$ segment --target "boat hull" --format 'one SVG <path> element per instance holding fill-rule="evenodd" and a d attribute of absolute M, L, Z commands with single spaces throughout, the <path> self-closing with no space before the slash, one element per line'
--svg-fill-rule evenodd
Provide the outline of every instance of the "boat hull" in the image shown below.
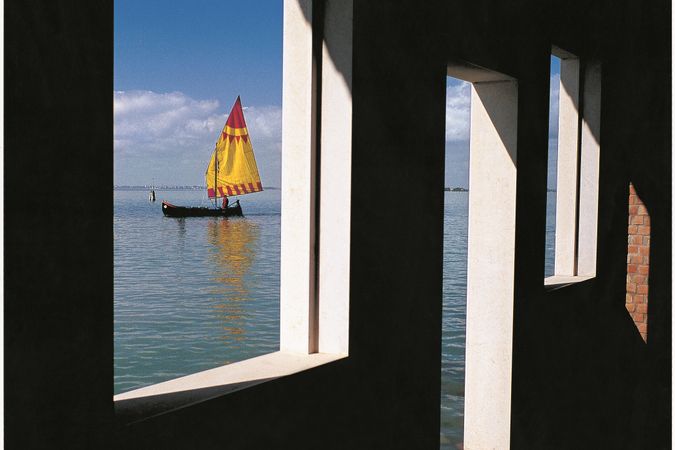
<path fill-rule="evenodd" d="M 162 211 L 165 216 L 170 217 L 230 217 L 243 216 L 242 209 L 238 201 L 234 205 L 223 208 L 191 207 L 176 206 L 164 201 L 162 203 Z"/>

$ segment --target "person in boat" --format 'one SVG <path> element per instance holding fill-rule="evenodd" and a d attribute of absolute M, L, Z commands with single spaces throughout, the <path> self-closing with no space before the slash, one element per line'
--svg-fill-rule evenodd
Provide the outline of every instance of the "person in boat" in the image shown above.
<path fill-rule="evenodd" d="M 226 209 L 227 208 L 229 204 L 229 200 L 227 196 L 224 196 L 223 198 L 222 205 L 222 209 Z"/>

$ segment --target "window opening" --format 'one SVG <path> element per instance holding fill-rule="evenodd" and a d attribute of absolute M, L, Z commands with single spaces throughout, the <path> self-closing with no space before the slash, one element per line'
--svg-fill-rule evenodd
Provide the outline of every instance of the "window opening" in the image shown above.
<path fill-rule="evenodd" d="M 463 62 L 453 62 L 448 67 L 447 75 L 465 81 L 470 92 L 470 123 L 465 132 L 469 139 L 468 190 L 467 214 L 462 217 L 461 210 L 445 210 L 446 222 L 467 220 L 466 237 L 466 303 L 464 405 L 463 430 L 457 427 L 461 398 L 452 399 L 450 385 L 444 386 L 442 405 L 449 410 L 442 412 L 442 444 L 448 449 L 454 439 L 461 438 L 463 448 L 507 448 L 510 440 L 510 420 L 513 302 L 514 287 L 517 145 L 518 87 L 515 78 Z M 449 354 L 445 344 L 461 345 L 462 338 L 446 336 L 445 330 L 452 330 L 454 326 L 446 326 L 446 321 L 456 320 L 454 330 L 461 329 L 461 311 L 444 315 L 444 351 Z M 449 359 L 442 363 L 446 380 L 453 375 L 448 369 L 458 362 Z M 453 163 L 446 162 L 446 176 L 451 184 L 449 167 Z M 460 273 L 463 269 L 461 263 L 449 270 Z M 447 419 L 453 413 L 448 406 L 454 403 L 454 422 Z M 452 119 L 451 109 L 445 108 L 448 113 L 446 120 Z M 453 157 L 452 149 L 448 149 L 447 157 Z M 447 82 L 451 90 L 455 80 Z M 447 126 L 446 137 L 453 130 Z M 444 313 L 448 303 L 444 297 Z M 445 276 L 451 275 L 445 266 Z M 449 94 L 445 100 L 452 104 Z M 463 195 L 460 191 L 451 194 Z"/>
<path fill-rule="evenodd" d="M 554 47 L 552 51 L 549 126 L 549 150 L 548 167 L 545 268 L 546 284 L 555 284 L 582 280 L 595 276 L 597 245 L 597 221 L 600 136 L 600 63 L 593 61 L 585 61 L 562 49 Z M 558 89 L 554 88 L 558 77 Z"/>

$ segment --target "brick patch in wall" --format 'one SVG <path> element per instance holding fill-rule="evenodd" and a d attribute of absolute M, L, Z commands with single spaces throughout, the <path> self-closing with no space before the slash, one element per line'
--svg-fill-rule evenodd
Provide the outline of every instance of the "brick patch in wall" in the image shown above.
<path fill-rule="evenodd" d="M 650 239 L 650 227 L 651 223 L 649 213 L 636 191 L 634 186 L 631 182 L 629 187 L 628 228 L 628 245 L 626 291 L 626 307 L 644 341 L 647 342 L 648 302 L 649 253 Z"/>

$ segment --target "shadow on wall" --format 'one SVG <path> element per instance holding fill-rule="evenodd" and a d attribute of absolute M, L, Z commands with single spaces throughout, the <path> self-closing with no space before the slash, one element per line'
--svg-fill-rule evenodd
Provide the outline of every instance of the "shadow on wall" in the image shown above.
<path fill-rule="evenodd" d="M 315 34 L 313 45 L 313 52 L 315 60 L 321 60 L 321 64 L 331 63 L 341 75 L 350 92 L 352 92 L 352 84 L 351 69 L 352 65 L 351 56 L 351 49 L 347 49 L 342 45 L 336 44 L 335 42 L 344 42 L 344 39 L 339 37 L 339 33 L 342 33 L 342 28 L 337 24 L 325 23 L 325 18 L 327 15 L 338 16 L 337 14 L 330 14 L 330 9 L 334 8 L 341 11 L 349 11 L 351 16 L 342 18 L 345 20 L 352 21 L 353 8 L 347 7 L 346 2 L 323 0 L 318 1 L 306 0 L 297 0 L 300 7 L 307 22 L 315 31 L 320 30 L 319 34 Z M 330 61 L 323 61 L 321 49 L 325 49 L 330 57 Z M 330 28 L 331 33 L 326 33 L 326 28 Z M 348 1 L 352 4 L 352 0 Z"/>

